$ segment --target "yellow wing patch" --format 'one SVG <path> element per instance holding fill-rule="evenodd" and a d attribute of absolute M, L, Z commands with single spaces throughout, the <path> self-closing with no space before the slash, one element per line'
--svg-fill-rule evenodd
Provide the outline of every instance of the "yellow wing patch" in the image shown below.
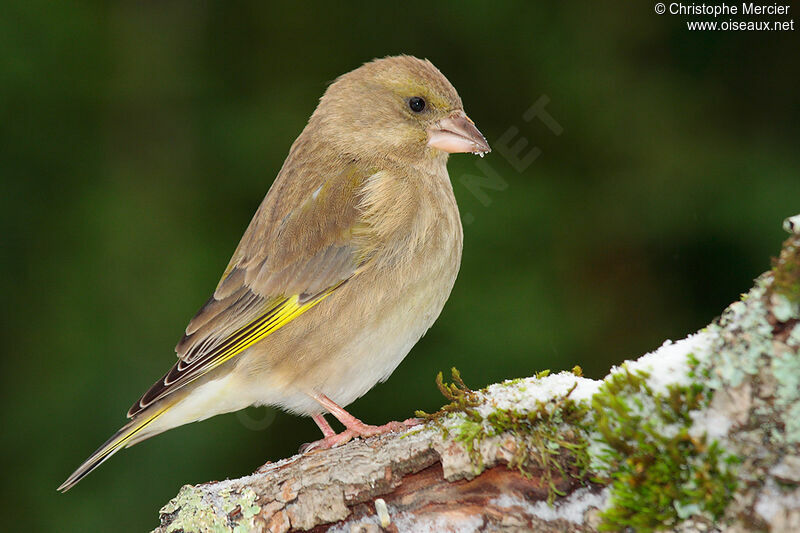
<path fill-rule="evenodd" d="M 225 362 L 263 339 L 273 332 L 299 316 L 316 305 L 329 295 L 334 289 L 330 289 L 316 298 L 301 304 L 299 294 L 285 300 L 270 312 L 233 335 L 229 341 L 223 344 L 223 346 L 231 342 L 235 342 L 231 346 L 214 358 L 209 364 L 215 367 Z"/>
<path fill-rule="evenodd" d="M 295 295 L 282 299 L 268 311 L 252 322 L 238 330 L 208 353 L 189 362 L 181 360 L 158 382 L 154 384 L 128 412 L 130 418 L 152 404 L 228 361 L 317 305 L 344 282 L 341 282 L 321 293 L 306 299 L 301 295 Z"/>

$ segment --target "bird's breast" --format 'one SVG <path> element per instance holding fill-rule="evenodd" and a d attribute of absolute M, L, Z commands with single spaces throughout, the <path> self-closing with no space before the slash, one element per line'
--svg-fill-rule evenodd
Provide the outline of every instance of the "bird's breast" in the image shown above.
<path fill-rule="evenodd" d="M 341 405 L 347 405 L 387 378 L 439 316 L 454 284 L 459 269 L 462 247 L 462 229 L 453 192 L 445 173 L 444 180 L 413 189 L 393 179 L 371 184 L 371 192 L 378 196 L 362 204 L 373 231 L 372 255 L 359 272 L 315 309 L 297 319 L 306 332 L 302 339 L 287 338 L 285 354 L 271 370 L 270 377 L 284 376 L 281 380 L 287 387 L 280 405 L 292 411 L 304 413 L 316 412 L 318 408 L 302 391 L 313 390 L 324 393 Z M 394 202 L 380 194 L 394 192 Z M 284 337 L 279 330 L 274 336 L 275 342 Z"/>
<path fill-rule="evenodd" d="M 370 177 L 364 187 L 364 194 L 360 207 L 370 232 L 374 255 L 375 261 L 383 267 L 401 269 L 413 279 L 417 270 L 422 276 L 427 269 L 437 270 L 447 265 L 458 267 L 461 257 L 463 234 L 456 202 L 446 169 L 440 171 L 407 177 L 388 172 L 379 172 Z"/>

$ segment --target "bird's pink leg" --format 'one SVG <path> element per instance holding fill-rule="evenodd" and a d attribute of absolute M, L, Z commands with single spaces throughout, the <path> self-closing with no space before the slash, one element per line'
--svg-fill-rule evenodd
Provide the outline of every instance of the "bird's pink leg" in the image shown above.
<path fill-rule="evenodd" d="M 305 445 L 300 450 L 304 452 L 316 449 L 328 449 L 345 443 L 355 437 L 367 437 L 395 431 L 400 431 L 419 424 L 421 420 L 413 418 L 400 422 L 395 421 L 379 426 L 365 424 L 323 394 L 315 393 L 310 395 L 343 424 L 346 429 L 340 433 L 336 434 L 321 414 L 311 416 L 323 432 L 324 438 L 318 441 Z"/>
<path fill-rule="evenodd" d="M 336 435 L 336 432 L 332 428 L 327 422 L 323 414 L 316 414 L 311 417 L 318 426 L 326 438 Z"/>

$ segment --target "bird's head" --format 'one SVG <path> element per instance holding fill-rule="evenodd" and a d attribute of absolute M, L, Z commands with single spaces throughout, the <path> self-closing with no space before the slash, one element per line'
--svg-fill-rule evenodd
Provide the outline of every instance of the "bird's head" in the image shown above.
<path fill-rule="evenodd" d="M 407 56 L 396 56 L 374 60 L 340 77 L 332 83 L 322 98 L 309 124 L 315 126 L 316 133 L 325 136 L 327 142 L 333 142 L 339 151 L 362 157 L 386 157 L 404 160 L 445 159 L 448 153 L 467 152 L 483 155 L 491 150 L 483 136 L 464 112 L 461 100 L 455 89 L 439 70 L 429 61 Z"/>

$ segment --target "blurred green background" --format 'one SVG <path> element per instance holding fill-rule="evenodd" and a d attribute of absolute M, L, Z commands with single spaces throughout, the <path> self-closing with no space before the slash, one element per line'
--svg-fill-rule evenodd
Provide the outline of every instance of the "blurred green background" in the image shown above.
<path fill-rule="evenodd" d="M 4 519 L 27 531 L 142 531 L 157 526 L 157 510 L 185 484 L 248 474 L 264 462 L 285 457 L 319 435 L 314 422 L 261 408 L 180 428 L 119 454 L 65 496 L 54 492 L 63 479 L 122 423 L 128 406 L 175 361 L 172 349 L 190 317 L 208 297 L 248 222 L 329 81 L 374 57 L 404 53 L 430 58 L 457 87 L 468 111 L 496 150 L 483 161 L 496 176 L 475 193 L 464 176 L 484 174 L 477 157 L 452 156 L 449 170 L 465 221 L 465 253 L 458 281 L 441 318 L 390 379 L 351 406 L 354 414 L 374 423 L 410 416 L 415 409 L 435 410 L 442 402 L 432 381 L 437 372 L 456 365 L 471 386 L 580 364 L 591 377 L 602 377 L 610 365 L 654 349 L 665 339 L 678 339 L 706 325 L 766 270 L 784 238 L 780 221 L 800 211 L 800 70 L 797 33 L 687 32 L 684 17 L 656 16 L 651 3 L 434 3 L 338 7 L 301 3 L 282 7 L 263 2 L 130 2 L 74 4 L 36 0 L 5 5 L 0 20 L 0 155 L 3 276 L 2 438 Z M 541 154 L 520 172 L 502 145 L 513 146 L 522 137 Z M 563 131 L 559 136 L 538 119 L 526 122 L 522 115 L 541 97 Z"/>

